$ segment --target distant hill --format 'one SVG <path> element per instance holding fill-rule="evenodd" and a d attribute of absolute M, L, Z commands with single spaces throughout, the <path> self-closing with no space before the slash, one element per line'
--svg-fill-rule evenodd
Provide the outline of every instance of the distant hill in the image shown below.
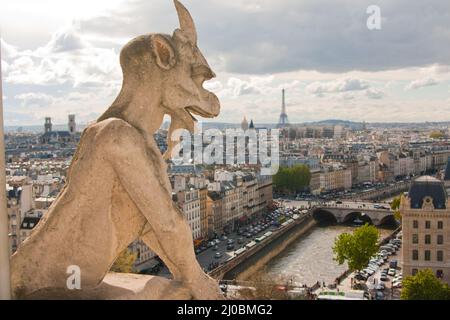
<path fill-rule="evenodd" d="M 367 122 L 365 126 L 373 128 L 408 128 L 415 129 L 437 127 L 450 127 L 450 121 L 444 121 L 442 122 L 394 122 L 390 123 L 382 122 Z M 358 122 L 346 120 L 332 119 L 327 119 L 327 120 L 299 123 L 292 123 L 293 126 L 304 125 L 332 126 L 339 125 L 353 129 L 358 129 L 362 127 L 362 122 Z M 5 126 L 5 132 L 17 132 L 21 128 L 22 132 L 39 133 L 44 132 L 44 125 L 32 125 L 30 126 Z M 220 130 L 228 128 L 240 128 L 241 124 L 239 123 L 211 122 L 201 122 L 204 130 L 212 128 L 215 128 Z M 265 128 L 269 129 L 276 128 L 277 123 L 259 123 L 255 122 L 255 128 Z M 66 124 L 62 125 L 54 124 L 52 129 L 56 131 L 61 130 L 63 131 L 68 129 Z M 81 131 L 87 126 L 84 124 L 77 124 L 77 130 Z M 164 122 L 162 128 L 168 129 L 170 123 L 168 122 Z"/>

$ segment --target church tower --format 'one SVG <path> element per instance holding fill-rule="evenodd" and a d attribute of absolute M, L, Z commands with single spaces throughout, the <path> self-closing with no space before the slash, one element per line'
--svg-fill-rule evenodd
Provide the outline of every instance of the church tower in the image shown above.
<path fill-rule="evenodd" d="M 76 129 L 75 116 L 74 114 L 69 114 L 68 119 L 68 126 L 69 132 L 72 136 L 73 135 L 76 133 Z"/>
<path fill-rule="evenodd" d="M 248 122 L 245 116 L 244 117 L 244 118 L 241 123 L 241 128 L 243 131 L 247 131 L 249 127 Z"/>
<path fill-rule="evenodd" d="M 46 117 L 45 120 L 44 128 L 45 133 L 52 132 L 52 128 L 51 117 Z"/>

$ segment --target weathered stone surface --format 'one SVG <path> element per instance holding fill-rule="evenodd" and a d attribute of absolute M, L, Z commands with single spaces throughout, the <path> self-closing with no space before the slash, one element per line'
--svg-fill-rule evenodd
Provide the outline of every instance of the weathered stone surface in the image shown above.
<path fill-rule="evenodd" d="M 60 289 L 56 288 L 43 289 L 21 298 L 29 300 L 123 300 L 188 300 L 192 299 L 190 292 L 179 282 L 158 277 L 146 275 L 115 273 L 108 273 L 99 286 L 93 288 L 77 290 Z"/>
<path fill-rule="evenodd" d="M 175 0 L 181 27 L 171 35 L 151 34 L 138 37 L 130 41 L 121 51 L 120 60 L 123 73 L 123 85 L 118 97 L 97 122 L 85 129 L 68 173 L 66 185 L 31 235 L 12 257 L 11 266 L 14 297 L 30 297 L 38 291 L 45 289 L 48 294 L 59 292 L 76 295 L 76 291 L 66 292 L 67 268 L 74 265 L 80 267 L 82 291 L 98 288 L 117 256 L 134 240 L 139 237 L 164 261 L 177 281 L 196 299 L 216 299 L 221 297 L 217 282 L 206 275 L 198 264 L 194 252 L 191 231 L 183 215 L 173 203 L 171 197 L 171 188 L 166 171 L 166 165 L 153 138 L 153 134 L 160 126 L 166 113 L 172 118 L 170 131 L 182 128 L 193 130 L 194 120 L 191 114 L 197 114 L 204 117 L 213 117 L 218 115 L 220 107 L 217 97 L 202 87 L 203 82 L 215 76 L 197 46 L 197 36 L 193 21 L 187 10 Z M 161 280 L 151 280 L 147 284 L 139 296 L 155 297 L 150 291 L 152 282 L 167 285 Z M 106 296 L 108 283 L 104 282 L 99 290 Z M 110 292 L 115 297 L 120 295 Z"/>

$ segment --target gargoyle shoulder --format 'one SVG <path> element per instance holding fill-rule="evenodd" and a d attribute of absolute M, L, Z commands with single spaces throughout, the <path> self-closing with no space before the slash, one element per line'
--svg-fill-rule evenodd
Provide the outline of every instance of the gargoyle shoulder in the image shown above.
<path fill-rule="evenodd" d="M 144 145 L 144 139 L 142 135 L 138 130 L 127 122 L 121 119 L 117 118 L 109 118 L 95 124 L 92 128 L 95 132 L 95 144 L 99 147 L 110 149 L 123 148 L 125 147 L 131 149 L 138 147 L 140 145 Z"/>

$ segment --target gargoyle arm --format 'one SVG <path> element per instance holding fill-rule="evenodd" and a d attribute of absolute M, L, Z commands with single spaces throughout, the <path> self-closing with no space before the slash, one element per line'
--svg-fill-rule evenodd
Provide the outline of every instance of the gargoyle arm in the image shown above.
<path fill-rule="evenodd" d="M 161 157 L 159 149 L 149 149 L 143 136 L 133 127 L 122 120 L 116 119 L 109 122 L 103 130 L 105 137 L 105 160 L 109 161 L 117 175 L 118 179 L 140 211 L 144 215 L 158 239 L 162 249 L 171 260 L 179 269 L 183 278 L 187 280 L 198 275 L 201 269 L 195 257 L 193 249 L 193 241 L 191 231 L 182 214 L 173 202 L 171 196 L 160 179 L 165 173 L 164 168 L 159 167 L 159 161 L 155 161 L 156 157 Z"/>

